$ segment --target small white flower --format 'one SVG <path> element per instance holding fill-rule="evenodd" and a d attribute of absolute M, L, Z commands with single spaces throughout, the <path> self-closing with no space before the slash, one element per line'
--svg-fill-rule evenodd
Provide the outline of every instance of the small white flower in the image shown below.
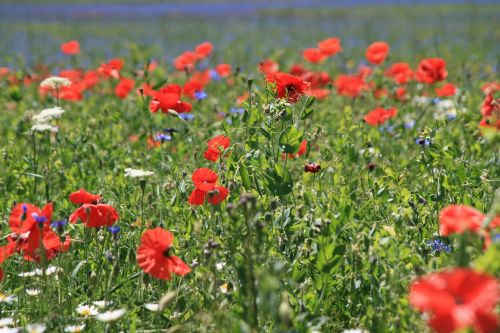
<path fill-rule="evenodd" d="M 34 132 L 51 132 L 55 133 L 59 132 L 59 128 L 56 126 L 52 126 L 54 125 L 39 123 L 41 124 L 36 124 L 31 127 L 31 131 Z"/>
<path fill-rule="evenodd" d="M 117 309 L 119 310 L 106 311 L 108 312 L 101 313 L 96 316 L 96 319 L 103 322 L 108 322 L 117 320 L 123 316 L 126 312 L 126 310 L 124 309 Z"/>
<path fill-rule="evenodd" d="M 30 296 L 35 296 L 39 295 L 41 291 L 38 289 L 26 289 L 26 293 Z"/>
<path fill-rule="evenodd" d="M 0 292 L 0 303 L 5 303 L 10 304 L 15 301 L 17 301 L 17 297 L 15 296 L 10 295 L 6 295 Z"/>
<path fill-rule="evenodd" d="M 26 272 L 18 273 L 18 277 L 32 277 L 37 275 L 36 271 L 32 271 L 30 272 Z"/>
<path fill-rule="evenodd" d="M 138 169 L 126 168 L 125 171 L 125 177 L 136 178 L 142 178 L 149 177 L 154 175 L 154 172 L 142 170 L 143 169 Z"/>
<path fill-rule="evenodd" d="M 216 264 L 216 269 L 219 271 L 223 269 L 225 265 L 225 263 L 221 262 L 217 263 Z"/>
<path fill-rule="evenodd" d="M 14 327 L 15 328 L 3 327 L 1 328 L 0 329 L 0 333 L 16 333 L 20 332 L 20 328 Z"/>
<path fill-rule="evenodd" d="M 46 325 L 44 324 L 28 324 L 25 328 L 25 330 L 29 333 L 41 333 L 45 332 L 46 328 Z"/>
<path fill-rule="evenodd" d="M 67 86 L 71 85 L 71 81 L 69 79 L 55 76 L 47 78 L 40 83 L 40 87 L 44 88 L 48 88 L 57 89 L 61 87 Z"/>
<path fill-rule="evenodd" d="M 63 271 L 63 269 L 59 267 L 54 266 L 50 266 L 46 269 L 45 274 L 47 276 L 49 276 Z M 39 274 L 40 276 L 43 275 L 43 271 L 42 270 L 38 270 L 41 272 Z"/>
<path fill-rule="evenodd" d="M 361 329 L 357 328 L 358 329 L 348 329 L 341 332 L 343 333 L 363 333 L 365 332 Z"/>
<path fill-rule="evenodd" d="M 112 304 L 112 301 L 106 301 L 102 300 L 100 301 L 94 301 L 91 303 L 99 308 L 102 309 Z"/>
<path fill-rule="evenodd" d="M 73 325 L 67 326 L 65 327 L 64 332 L 71 333 L 79 333 L 83 331 L 85 327 L 85 324 L 80 324 L 82 325 Z"/>
<path fill-rule="evenodd" d="M 431 99 L 425 96 L 415 96 L 412 101 L 414 105 L 424 107 L 422 106 L 426 106 L 431 103 Z"/>
<path fill-rule="evenodd" d="M 99 314 L 99 312 L 96 307 L 87 305 L 79 305 L 76 310 L 76 312 L 85 317 L 92 316 Z"/>
<path fill-rule="evenodd" d="M 59 119 L 65 111 L 60 107 L 56 107 L 52 108 L 42 110 L 39 114 L 38 114 L 32 117 L 33 122 L 37 124 L 47 123 L 55 119 Z"/>
<path fill-rule="evenodd" d="M 15 320 L 14 319 L 10 317 L 5 317 L 7 318 L 1 318 L 0 321 L 0 327 L 11 326 L 15 324 Z"/>
<path fill-rule="evenodd" d="M 152 312 L 158 312 L 159 310 L 159 305 L 156 303 L 146 303 L 148 304 L 144 304 L 144 307 L 148 310 Z"/>
<path fill-rule="evenodd" d="M 221 293 L 226 294 L 228 293 L 228 283 L 225 283 L 219 286 L 219 288 Z"/>

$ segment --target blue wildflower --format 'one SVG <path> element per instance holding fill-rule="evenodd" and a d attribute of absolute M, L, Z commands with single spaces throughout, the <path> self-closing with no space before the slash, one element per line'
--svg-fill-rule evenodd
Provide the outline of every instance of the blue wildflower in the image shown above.
<path fill-rule="evenodd" d="M 415 125 L 415 121 L 413 120 L 409 120 L 404 123 L 404 128 L 407 129 L 413 129 L 413 128 Z"/>
<path fill-rule="evenodd" d="M 444 251 L 448 253 L 451 252 L 451 248 L 439 239 L 434 239 L 436 240 L 430 241 L 426 244 L 433 249 L 432 250 L 433 252 L 437 252 Z"/>
<path fill-rule="evenodd" d="M 47 218 L 43 216 L 40 216 L 36 213 L 32 213 L 32 216 L 35 221 L 36 222 L 40 224 L 44 224 L 42 223 L 46 222 Z"/>
<path fill-rule="evenodd" d="M 121 230 L 121 228 L 120 227 L 115 225 L 115 226 L 108 227 L 108 231 L 113 235 L 114 235 L 118 234 Z"/>
<path fill-rule="evenodd" d="M 67 224 L 67 220 L 65 218 L 64 220 L 54 221 L 51 223 L 51 227 L 58 229 L 56 228 L 62 228 Z"/>
<path fill-rule="evenodd" d="M 194 117 L 194 115 L 190 113 L 181 113 L 180 112 L 179 117 L 185 120 L 192 120 Z"/>
<path fill-rule="evenodd" d="M 195 94 L 194 94 L 197 99 L 200 100 L 206 99 L 209 96 L 203 91 L 196 91 Z"/>
<path fill-rule="evenodd" d="M 245 109 L 241 108 L 235 108 L 233 107 L 229 109 L 230 113 L 243 114 L 245 111 Z"/>
<path fill-rule="evenodd" d="M 210 69 L 209 75 L 210 73 L 210 78 L 213 80 L 217 81 L 221 80 L 221 79 L 220 75 L 216 71 L 212 69 L 211 71 Z"/>
<path fill-rule="evenodd" d="M 428 138 L 424 138 L 420 137 L 418 138 L 417 138 L 415 142 L 423 147 L 426 146 L 424 147 L 429 147 L 431 143 L 430 139 Z"/>

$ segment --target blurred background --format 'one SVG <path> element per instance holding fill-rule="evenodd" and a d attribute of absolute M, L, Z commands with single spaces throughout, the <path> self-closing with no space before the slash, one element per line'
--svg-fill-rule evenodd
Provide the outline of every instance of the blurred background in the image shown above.
<path fill-rule="evenodd" d="M 289 61 L 300 60 L 302 50 L 327 37 L 337 36 L 342 39 L 344 50 L 343 57 L 359 56 L 370 42 L 383 39 L 391 44 L 391 55 L 402 58 L 408 55 L 439 56 L 459 62 L 466 59 L 495 65 L 499 63 L 500 47 L 500 1 L 484 0 L 467 1 L 451 0 L 432 1 L 390 0 L 253 0 L 241 1 L 219 0 L 208 1 L 198 0 L 156 1 L 113 0 L 109 1 L 85 0 L 0 0 L 0 65 L 21 67 L 38 63 L 52 63 L 64 57 L 59 50 L 60 43 L 73 39 L 80 40 L 83 52 L 80 64 L 128 54 L 139 51 L 154 59 L 167 62 L 183 51 L 190 49 L 202 41 L 212 41 L 215 46 L 215 61 L 225 61 L 241 67 L 253 65 L 262 58 L 284 56 Z"/>

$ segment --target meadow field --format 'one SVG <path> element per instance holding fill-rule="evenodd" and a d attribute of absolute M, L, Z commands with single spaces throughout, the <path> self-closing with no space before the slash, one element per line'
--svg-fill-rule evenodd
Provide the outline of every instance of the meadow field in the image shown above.
<path fill-rule="evenodd" d="M 328 7 L 325 0 L 313 6 L 252 8 L 195 12 L 196 7 L 183 7 L 175 13 L 125 11 L 69 10 L 54 7 L 45 13 L 0 3 L 0 238 L 0 332 L 346 332 L 495 332 L 499 331 L 500 223 L 500 82 L 500 4 Z"/>

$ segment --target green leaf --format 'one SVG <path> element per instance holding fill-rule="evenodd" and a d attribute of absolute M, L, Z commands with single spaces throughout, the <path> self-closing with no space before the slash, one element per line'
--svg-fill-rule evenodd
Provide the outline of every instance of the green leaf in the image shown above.
<path fill-rule="evenodd" d="M 292 177 L 289 171 L 285 169 L 280 165 L 276 165 L 274 169 L 271 168 L 267 170 L 266 177 L 268 187 L 272 194 L 282 196 L 287 194 L 291 192 L 293 187 L 293 182 Z"/>
<path fill-rule="evenodd" d="M 298 152 L 304 133 L 292 126 L 282 132 L 279 138 L 279 145 L 283 152 L 290 154 L 294 154 Z"/>

